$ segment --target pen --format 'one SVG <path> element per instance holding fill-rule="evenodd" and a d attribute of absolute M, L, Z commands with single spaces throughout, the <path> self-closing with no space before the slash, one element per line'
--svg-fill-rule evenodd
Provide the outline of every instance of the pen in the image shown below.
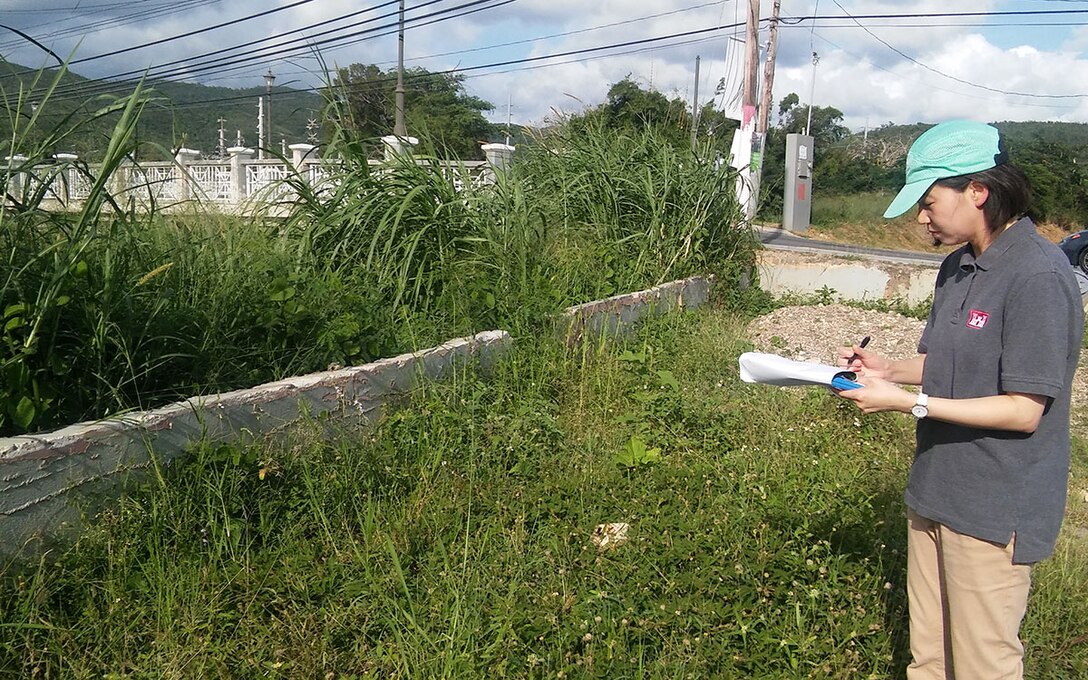
<path fill-rule="evenodd" d="M 870 335 L 865 335 L 858 344 L 859 348 L 864 348 L 867 346 L 871 339 Z M 848 361 L 848 366 L 852 363 L 859 358 L 857 353 L 854 353 Z"/>

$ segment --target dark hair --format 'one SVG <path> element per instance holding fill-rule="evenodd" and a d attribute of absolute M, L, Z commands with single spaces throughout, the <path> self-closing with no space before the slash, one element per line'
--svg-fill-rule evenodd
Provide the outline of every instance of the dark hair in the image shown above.
<path fill-rule="evenodd" d="M 1012 219 L 1021 217 L 1027 214 L 1031 199 L 1031 185 L 1024 173 L 1014 165 L 1005 163 L 983 171 L 939 180 L 934 183 L 963 193 L 972 181 L 977 182 L 988 189 L 989 195 L 983 207 L 984 214 L 989 230 L 994 231 L 1002 227 Z"/>

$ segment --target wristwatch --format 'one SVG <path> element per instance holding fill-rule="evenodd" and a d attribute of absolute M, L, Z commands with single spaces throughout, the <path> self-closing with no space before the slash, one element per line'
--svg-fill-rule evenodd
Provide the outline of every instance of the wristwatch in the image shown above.
<path fill-rule="evenodd" d="M 928 395 L 921 391 L 918 395 L 917 401 L 913 407 L 912 406 L 911 412 L 917 419 L 921 419 L 927 417 L 929 412 L 928 409 Z"/>

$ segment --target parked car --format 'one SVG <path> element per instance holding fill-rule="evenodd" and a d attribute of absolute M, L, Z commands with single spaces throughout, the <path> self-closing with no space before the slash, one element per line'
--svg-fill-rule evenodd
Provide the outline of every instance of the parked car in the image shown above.
<path fill-rule="evenodd" d="M 1059 248 L 1064 252 L 1072 265 L 1079 268 L 1088 275 L 1088 229 L 1073 233 L 1061 240 L 1058 244 Z"/>

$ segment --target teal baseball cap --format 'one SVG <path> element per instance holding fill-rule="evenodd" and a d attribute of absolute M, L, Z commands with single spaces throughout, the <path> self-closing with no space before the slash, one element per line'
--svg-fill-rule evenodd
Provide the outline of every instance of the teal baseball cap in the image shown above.
<path fill-rule="evenodd" d="M 907 154 L 905 184 L 884 213 L 884 218 L 894 218 L 906 212 L 924 196 L 935 181 L 983 171 L 1007 162 L 1007 155 L 1002 147 L 999 131 L 993 126 L 973 121 L 956 120 L 939 124 L 924 132 L 911 146 Z"/>

